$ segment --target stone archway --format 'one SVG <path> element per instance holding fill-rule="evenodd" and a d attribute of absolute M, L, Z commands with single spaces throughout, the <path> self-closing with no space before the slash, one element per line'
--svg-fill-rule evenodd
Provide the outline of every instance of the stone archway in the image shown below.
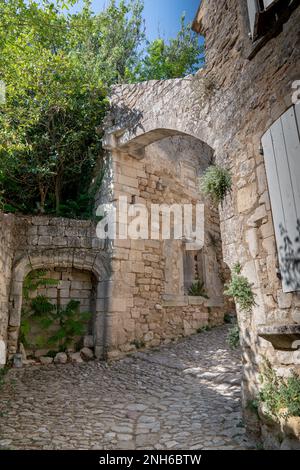
<path fill-rule="evenodd" d="M 94 278 L 96 283 L 95 290 L 96 293 L 94 305 L 93 336 L 96 357 L 101 357 L 104 353 L 106 345 L 106 310 L 104 306 L 107 297 L 106 290 L 107 281 L 110 276 L 109 258 L 103 253 L 93 253 L 89 250 L 79 250 L 49 249 L 42 251 L 38 250 L 29 252 L 20 256 L 15 262 L 12 273 L 9 310 L 8 339 L 8 351 L 10 356 L 17 352 L 23 297 L 23 282 L 26 276 L 32 271 L 42 269 L 48 271 L 58 268 L 66 268 L 73 269 L 79 272 L 89 272 Z"/>
<path fill-rule="evenodd" d="M 188 135 L 196 138 L 213 148 L 217 149 L 217 139 L 214 127 L 218 123 L 212 123 L 210 118 L 208 105 L 211 85 L 200 71 L 194 76 L 189 76 L 182 79 L 155 81 L 144 82 L 131 85 L 121 85 L 114 87 L 113 92 L 110 98 L 111 109 L 107 118 L 104 141 L 104 147 L 110 149 L 115 148 L 122 152 L 132 151 L 134 156 L 143 157 L 143 147 L 171 135 Z"/>
<path fill-rule="evenodd" d="M 129 206 L 138 203 L 148 208 L 153 204 L 190 204 L 194 206 L 203 201 L 205 220 L 200 244 L 177 240 L 171 243 L 163 243 L 158 240 L 117 240 L 115 244 L 116 271 L 113 295 L 115 304 L 114 319 L 120 339 L 119 344 L 121 351 L 131 351 L 133 344 L 155 346 L 165 341 L 194 333 L 203 327 L 222 323 L 224 315 L 223 287 L 220 272 L 222 268 L 218 260 L 223 257 L 218 210 L 204 203 L 199 192 L 198 178 L 214 159 L 214 138 L 207 121 L 193 120 L 190 112 L 179 114 L 162 103 L 175 94 L 174 103 L 190 94 L 193 80 L 187 79 L 125 86 L 116 88 L 112 97 L 112 109 L 108 120 L 112 125 L 107 127 L 103 145 L 109 151 L 112 177 L 112 200 L 117 201 L 120 196 L 126 196 Z M 198 280 L 208 290 L 209 300 L 199 294 L 193 298 L 189 295 L 190 286 Z M 209 238 L 210 230 L 217 239 L 216 247 L 212 247 Z M 202 263 L 195 263 L 195 258 L 200 259 L 201 252 Z M 130 278 L 130 286 L 122 285 Z M 185 264 L 191 272 L 186 273 Z M 202 278 L 200 268 L 204 271 Z"/>

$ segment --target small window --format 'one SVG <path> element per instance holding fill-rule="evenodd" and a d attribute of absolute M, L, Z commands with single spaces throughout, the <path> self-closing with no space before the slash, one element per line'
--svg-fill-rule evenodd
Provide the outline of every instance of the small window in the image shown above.
<path fill-rule="evenodd" d="M 278 254 L 283 291 L 284 293 L 300 291 L 300 133 L 300 103 L 287 110 L 271 127 L 264 135 L 262 139 L 262 145 L 264 152 L 264 157 L 269 189 Z"/>
<path fill-rule="evenodd" d="M 202 249 L 198 251 L 185 251 L 184 256 L 184 286 L 185 294 L 188 294 L 190 289 L 195 282 L 200 281 L 204 286 L 205 282 L 204 257 Z"/>
<path fill-rule="evenodd" d="M 280 23 L 280 18 L 285 14 L 287 10 L 295 4 L 295 0 L 247 0 L 248 11 L 250 28 L 250 34 L 253 41 L 255 41 L 265 35 L 276 26 L 277 23 Z"/>

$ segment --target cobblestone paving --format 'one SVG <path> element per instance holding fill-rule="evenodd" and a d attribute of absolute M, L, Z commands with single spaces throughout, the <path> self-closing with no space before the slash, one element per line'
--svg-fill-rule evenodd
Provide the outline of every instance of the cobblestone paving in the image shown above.
<path fill-rule="evenodd" d="M 253 448 L 253 444 L 247 440 L 242 421 L 240 406 L 240 380 L 241 366 L 238 352 L 232 352 L 225 343 L 227 328 L 223 326 L 147 353 L 141 352 L 110 365 L 99 362 L 80 364 L 37 366 L 9 372 L 1 391 L 0 414 L 0 447 L 12 449 L 145 449 L 175 449 L 179 450 L 208 449 L 240 449 Z"/>

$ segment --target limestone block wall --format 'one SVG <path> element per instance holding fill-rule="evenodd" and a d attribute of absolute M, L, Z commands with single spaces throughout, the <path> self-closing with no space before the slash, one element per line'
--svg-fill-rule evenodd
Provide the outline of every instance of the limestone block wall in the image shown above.
<path fill-rule="evenodd" d="M 109 248 L 104 240 L 99 240 L 96 235 L 96 226 L 95 222 L 46 217 L 23 217 L 1 214 L 0 262 L 2 267 L 0 276 L 1 286 L 1 299 L 0 324 L 1 338 L 5 343 L 5 350 L 2 354 L 2 362 L 17 352 L 23 297 L 23 280 L 28 273 L 37 269 L 48 270 L 53 275 L 61 277 L 60 290 L 62 304 L 72 298 L 80 300 L 84 309 L 91 305 L 91 290 L 93 290 L 93 321 L 92 330 L 96 355 L 101 358 L 108 346 L 106 331 L 106 317 L 100 308 L 107 297 L 107 285 L 111 275 L 111 256 Z M 46 292 L 52 297 L 57 296 L 57 289 L 48 288 Z M 94 284 L 91 289 L 91 279 Z"/>
<path fill-rule="evenodd" d="M 299 353 L 276 352 L 270 344 L 257 336 L 257 328 L 261 325 L 299 324 L 299 293 L 283 294 L 281 283 L 277 276 L 278 258 L 263 155 L 260 151 L 262 136 L 274 121 L 292 105 L 292 84 L 300 75 L 300 41 L 298 30 L 300 15 L 300 7 L 296 8 L 280 30 L 261 48 L 255 51 L 247 36 L 248 30 L 246 3 L 233 1 L 216 3 L 210 0 L 205 0 L 199 15 L 200 31 L 206 36 L 207 66 L 205 73 L 213 85 L 211 115 L 217 119 L 217 139 L 222 135 L 223 149 L 217 149 L 218 159 L 230 168 L 233 176 L 234 189 L 220 212 L 222 221 L 221 225 L 225 260 L 230 265 L 239 260 L 242 264 L 244 273 L 254 285 L 257 305 L 251 315 L 239 314 L 243 334 L 244 376 L 244 403 L 256 395 L 259 385 L 257 370 L 264 354 L 270 359 L 279 374 L 287 375 L 291 369 L 299 370 Z M 226 112 L 226 120 L 222 119 L 222 111 Z"/>
<path fill-rule="evenodd" d="M 92 307 L 91 303 L 92 299 L 93 281 L 92 274 L 87 271 L 80 270 L 73 268 L 64 268 L 58 267 L 53 270 L 46 272 L 43 278 L 54 280 L 58 284 L 49 285 L 45 287 L 38 287 L 34 293 L 34 296 L 39 295 L 46 296 L 52 303 L 57 305 L 58 303 L 63 307 L 67 305 L 70 300 L 75 300 L 80 302 L 80 310 L 83 312 L 91 311 Z"/>
<path fill-rule="evenodd" d="M 9 305 L 8 301 L 9 297 L 9 289 L 11 278 L 11 273 L 14 249 L 14 217 L 6 214 L 0 214 L 0 367 L 6 363 L 7 335 L 7 329 L 9 317 Z"/>

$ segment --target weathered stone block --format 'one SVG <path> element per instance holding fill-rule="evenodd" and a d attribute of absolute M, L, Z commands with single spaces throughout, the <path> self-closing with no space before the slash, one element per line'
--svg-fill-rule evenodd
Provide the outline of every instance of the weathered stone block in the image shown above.
<path fill-rule="evenodd" d="M 277 294 L 278 305 L 280 309 L 287 309 L 291 307 L 292 301 L 292 294 L 288 293 L 283 293 L 282 291 L 278 291 Z"/>
<path fill-rule="evenodd" d="M 255 183 L 253 183 L 241 189 L 237 192 L 237 203 L 238 211 L 239 213 L 243 213 L 249 211 L 254 205 L 258 203 L 258 198 L 257 187 Z"/>

